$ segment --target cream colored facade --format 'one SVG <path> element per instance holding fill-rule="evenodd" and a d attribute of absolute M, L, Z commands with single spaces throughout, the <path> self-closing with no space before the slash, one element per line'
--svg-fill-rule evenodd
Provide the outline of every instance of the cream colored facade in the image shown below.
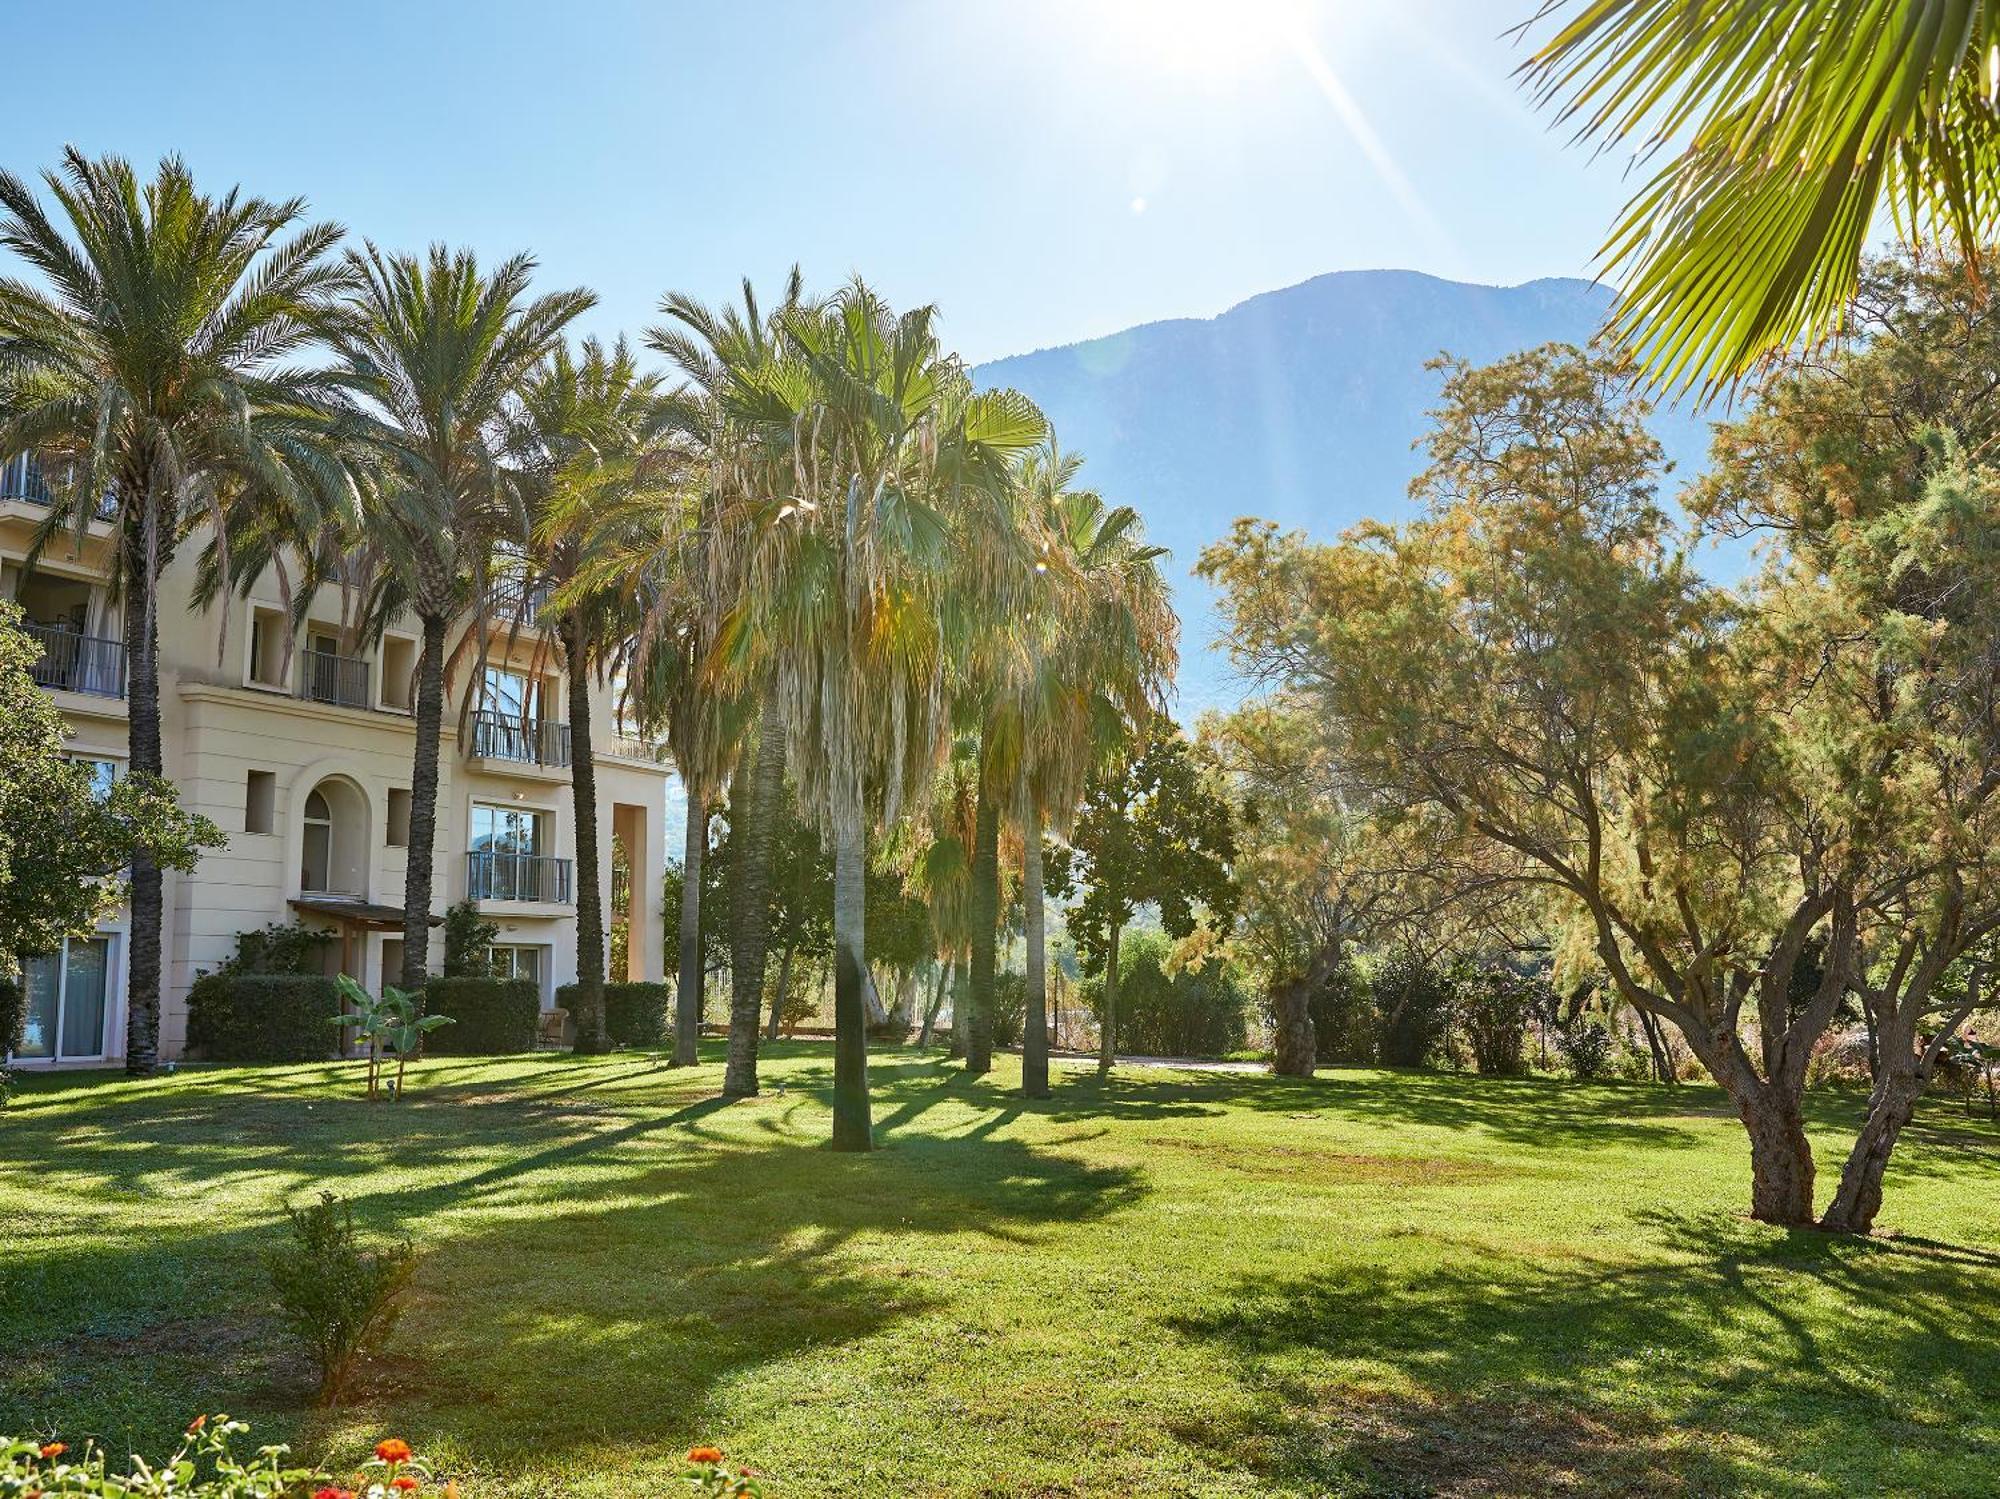
<path fill-rule="evenodd" d="M 207 852 L 193 874 L 166 876 L 161 1054 L 172 1059 L 184 1051 L 188 986 L 231 953 L 238 933 L 295 918 L 338 934 L 328 960 L 373 989 L 400 967 L 400 936 L 363 907 L 401 907 L 407 858 L 405 836 L 415 727 L 410 707 L 419 633 L 410 620 L 350 661 L 334 651 L 339 600 L 328 596 L 287 652 L 284 605 L 273 577 L 248 598 L 194 610 L 192 547 L 168 568 L 158 618 L 164 767 L 187 809 L 207 815 L 227 836 L 227 846 Z M 440 756 L 433 913 L 469 895 L 500 929 L 498 961 L 533 973 L 546 1006 L 575 973 L 575 833 L 567 755 L 566 692 L 552 651 L 531 626 L 507 649 L 491 647 L 495 677 L 479 677 L 470 652 L 453 673 Z M 128 752 L 122 637 L 104 563 L 110 528 L 96 525 L 81 549 L 59 540 L 27 574 L 22 562 L 44 514 L 18 464 L 0 468 L 0 592 L 21 602 L 47 648 L 38 675 L 71 724 L 74 753 L 122 774 Z M 661 979 L 664 969 L 663 887 L 666 768 L 641 746 L 619 736 L 609 692 L 593 693 L 601 860 L 595 872 L 608 920 L 628 916 L 631 946 L 624 978 Z M 125 922 L 118 920 L 70 959 L 44 959 L 37 976 L 56 989 L 21 1060 L 88 1062 L 122 1057 L 125 1031 Z M 479 714 L 483 701 L 538 690 L 548 718 L 523 734 L 517 712 Z M 611 910 L 613 839 L 624 845 L 631 876 L 621 912 Z M 430 968 L 438 969 L 443 939 L 434 929 Z"/>

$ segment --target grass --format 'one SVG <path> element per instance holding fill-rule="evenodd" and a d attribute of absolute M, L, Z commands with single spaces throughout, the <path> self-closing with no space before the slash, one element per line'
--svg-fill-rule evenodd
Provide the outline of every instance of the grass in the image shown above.
<path fill-rule="evenodd" d="M 361 1103 L 352 1066 L 191 1072 L 145 1082 L 78 1074 L 32 1078 L 0 1120 L 0 1425 L 158 1452 L 195 1410 L 223 1408 L 331 1463 L 351 1462 L 379 1434 L 404 1434 L 480 1496 L 667 1494 L 686 1446 L 710 1438 L 781 1479 L 778 1496 L 830 1494 L 1989 1494 L 2000 1465 L 2000 1132 L 1934 1104 L 1905 1137 L 1877 1241 L 1782 1233 L 1741 1219 L 1748 1165 L 1740 1129 L 1715 1092 L 1339 1070 L 1308 1084 L 1235 1074 L 1063 1072 L 1054 1099 L 1024 1106 L 1011 1065 L 980 1083 L 916 1052 L 875 1059 L 877 1154 L 828 1153 L 829 1054 L 803 1042 L 773 1048 L 764 1097 L 722 1104 L 719 1052 L 685 1072 L 637 1055 L 427 1061 L 402 1105 Z M 258 1264 L 281 1202 L 327 1185 L 349 1198 L 370 1233 L 407 1232 L 425 1252 L 409 1307 L 357 1403 L 329 1417 L 308 1411 L 309 1377 L 274 1325 Z M 1817 1102 L 1826 1162 L 1857 1105 L 1830 1097 Z"/>

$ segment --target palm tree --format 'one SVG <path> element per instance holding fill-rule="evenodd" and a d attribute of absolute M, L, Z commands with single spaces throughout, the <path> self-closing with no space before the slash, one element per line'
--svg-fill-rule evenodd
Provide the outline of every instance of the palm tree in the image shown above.
<path fill-rule="evenodd" d="M 169 157 L 143 187 L 125 160 L 90 160 L 73 149 L 42 179 L 67 225 L 51 218 L 23 179 L 0 171 L 0 241 L 46 282 L 0 281 L 0 452 L 35 452 L 61 481 L 36 547 L 67 527 L 81 537 L 106 496 L 115 496 L 115 586 L 121 595 L 129 693 L 129 770 L 157 776 L 163 769 L 157 659 L 157 584 L 180 542 L 244 494 L 289 514 L 300 531 L 343 491 L 344 477 L 320 438 L 324 417 L 340 397 L 328 373 L 291 363 L 314 339 L 346 273 L 329 255 L 343 232 L 334 224 L 301 225 L 304 201 L 201 195 L 181 160 Z M 126 1056 L 128 1072 L 144 1076 L 156 1067 L 160 1008 L 162 873 L 143 848 L 134 853 L 131 877 Z"/>
<path fill-rule="evenodd" d="M 961 362 L 941 350 L 930 307 L 899 315 L 857 281 L 822 307 L 794 309 L 783 318 L 783 355 L 739 380 L 726 399 L 757 442 L 759 480 L 738 486 L 723 545 L 742 560 L 729 571 L 744 583 L 724 628 L 770 662 L 788 730 L 790 761 L 803 796 L 831 831 L 835 868 L 835 1148 L 871 1149 L 866 1063 L 864 906 L 869 824 L 894 825 L 931 777 L 947 725 L 945 688 L 948 600 L 954 541 L 1006 492 L 1008 464 L 1043 434 L 1041 415 L 1016 391 L 976 393 Z"/>
<path fill-rule="evenodd" d="M 1860 261 L 1885 201 L 1906 241 L 1949 241 L 1976 263 L 2000 215 L 2000 5 L 1845 0 L 1773 5 L 1665 0 L 1589 0 L 1523 65 L 1540 101 L 1557 103 L 1559 119 L 1602 146 L 1638 137 L 1643 157 L 1671 139 L 1685 141 L 1627 205 L 1601 256 L 1624 290 L 1614 322 L 1661 384 L 1726 386 L 1768 354 L 1836 329 L 1857 286 Z M 1545 0 L 1529 25 L 1562 7 Z"/>
<path fill-rule="evenodd" d="M 337 326 L 343 378 L 361 402 L 338 430 L 369 459 L 367 536 L 393 586 L 381 596 L 404 599 L 422 626 L 400 981 L 408 989 L 420 988 L 427 973 L 447 634 L 454 619 L 483 610 L 491 550 L 498 539 L 523 533 L 519 479 L 505 461 L 505 419 L 530 370 L 557 346 L 568 323 L 595 303 L 593 293 L 574 290 L 527 299 L 533 259 L 518 254 L 485 275 L 471 253 L 433 246 L 425 257 L 385 253 L 371 245 L 346 257 L 356 283 Z"/>
<path fill-rule="evenodd" d="M 641 373 L 622 339 L 608 350 L 593 338 L 584 342 L 580 359 L 562 344 L 525 378 L 510 425 L 508 448 L 523 472 L 528 514 L 529 565 L 535 584 L 547 589 L 567 681 L 577 872 L 577 1052 L 600 1053 L 611 1049 L 604 1006 L 605 934 L 598 870 L 599 828 L 591 715 L 590 676 L 625 658 L 641 613 L 638 596 L 593 574 L 588 565 L 601 548 L 624 550 L 619 531 L 652 512 L 654 497 L 676 494 L 673 455 L 659 443 L 659 376 Z"/>
<path fill-rule="evenodd" d="M 699 866 L 706 847 L 707 810 L 743 756 L 731 793 L 732 842 L 737 855 L 730 928 L 731 1006 L 723 1093 L 731 1097 L 756 1095 L 759 1026 L 769 945 L 768 898 L 773 840 L 786 778 L 786 724 L 768 665 L 751 652 L 741 631 L 724 634 L 724 621 L 744 584 L 725 570 L 744 554 L 715 544 L 728 505 L 741 493 L 769 494 L 783 479 L 758 447 L 754 424 L 744 419 L 740 401 L 783 357 L 783 321 L 806 304 L 801 273 L 793 267 L 777 305 L 767 313 L 746 278 L 740 307 L 711 308 L 683 294 L 668 294 L 660 309 L 672 321 L 647 331 L 648 345 L 668 358 L 686 381 L 666 408 L 703 473 L 690 526 L 667 531 L 674 613 L 654 622 L 649 649 L 661 651 L 660 704 L 690 807 L 682 897 L 674 1059 L 678 1065 L 695 1062 L 702 1009 Z"/>

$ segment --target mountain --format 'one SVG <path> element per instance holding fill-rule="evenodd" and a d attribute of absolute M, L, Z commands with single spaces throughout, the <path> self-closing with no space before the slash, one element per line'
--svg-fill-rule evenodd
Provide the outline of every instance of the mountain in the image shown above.
<path fill-rule="evenodd" d="M 1608 288 L 1578 279 L 1545 279 L 1505 288 L 1459 283 L 1408 271 L 1337 272 L 1252 298 L 1213 318 L 1160 321 L 1081 343 L 1003 358 L 976 370 L 981 384 L 1020 388 L 1047 412 L 1064 446 L 1086 456 L 1085 478 L 1115 503 L 1131 504 L 1144 515 L 1150 540 L 1168 547 L 1183 624 L 1180 711 L 1184 717 L 1239 696 L 1219 648 L 1209 589 L 1189 574 L 1202 549 L 1242 515 L 1256 515 L 1329 539 L 1360 518 L 1401 519 L 1415 513 L 1405 488 L 1422 464 L 1414 449 L 1440 390 L 1441 376 L 1424 365 L 1442 351 L 1478 363 L 1551 341 L 1586 343 L 1601 325 L 1613 297 Z M 1655 431 L 1683 474 L 1698 466 L 1707 446 L 1707 423 L 1666 411 L 1655 418 Z"/>

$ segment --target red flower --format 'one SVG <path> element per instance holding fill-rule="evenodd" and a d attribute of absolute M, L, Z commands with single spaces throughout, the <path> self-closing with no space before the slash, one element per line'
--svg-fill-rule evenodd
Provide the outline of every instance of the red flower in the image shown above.
<path fill-rule="evenodd" d="M 206 1424 L 208 1419 L 205 1414 L 196 1416 L 186 1428 L 187 1434 L 193 1434 L 202 1430 Z"/>
<path fill-rule="evenodd" d="M 52 1459 L 60 1456 L 68 1450 L 66 1443 L 55 1441 L 42 1446 L 39 1450 L 40 1457 L 45 1460 Z"/>
<path fill-rule="evenodd" d="M 408 1461 L 412 1455 L 412 1449 L 406 1441 L 396 1438 L 390 1438 L 377 1443 L 374 1450 L 377 1458 L 385 1463 L 397 1463 Z"/>
<path fill-rule="evenodd" d="M 721 1463 L 724 1455 L 720 1448 L 710 1445 L 702 1445 L 690 1448 L 686 1455 L 686 1461 L 691 1465 L 712 1465 Z"/>
<path fill-rule="evenodd" d="M 392 1486 L 398 1490 L 409 1491 L 415 1490 L 420 1487 L 420 1481 L 415 1477 L 408 1474 L 399 1474 L 392 1481 Z"/>
<path fill-rule="evenodd" d="M 355 1499 L 351 1491 L 332 1486 L 325 1486 L 315 1492 L 313 1499 Z"/>

